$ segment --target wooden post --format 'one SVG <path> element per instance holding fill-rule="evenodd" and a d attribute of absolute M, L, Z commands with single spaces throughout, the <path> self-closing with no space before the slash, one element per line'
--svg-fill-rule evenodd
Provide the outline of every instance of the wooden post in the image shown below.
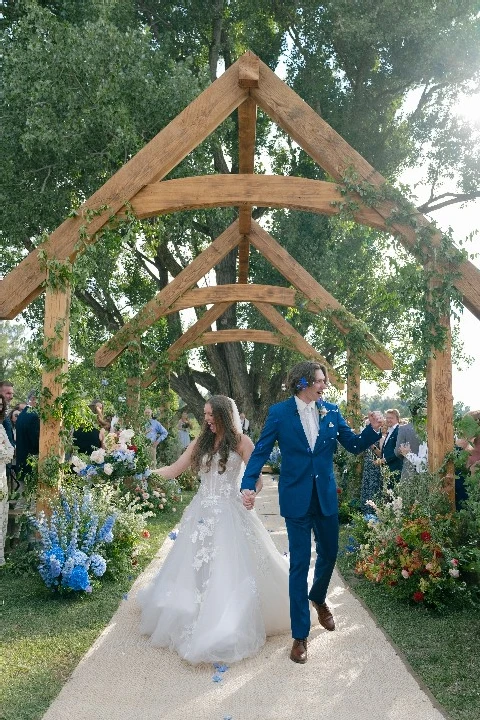
<path fill-rule="evenodd" d="M 47 358 L 42 376 L 42 395 L 40 405 L 40 411 L 43 418 L 40 424 L 39 455 L 38 469 L 39 473 L 37 512 L 43 511 L 48 514 L 49 510 L 48 500 L 58 495 L 60 480 L 58 464 L 64 462 L 65 450 L 61 433 L 63 420 L 58 401 L 62 394 L 64 383 L 63 375 L 68 367 L 69 326 L 71 293 L 71 287 L 48 287 L 48 277 L 45 295 L 44 346 Z"/>
<path fill-rule="evenodd" d="M 141 374 L 140 360 L 141 348 L 139 342 L 131 341 L 126 348 L 126 361 L 128 366 L 127 389 L 126 399 L 127 409 L 127 424 L 137 430 L 140 423 L 139 417 L 140 405 Z"/>
<path fill-rule="evenodd" d="M 436 472 L 442 467 L 446 454 L 452 451 L 454 446 L 452 377 L 451 348 L 451 336 L 449 316 L 444 316 L 440 321 L 446 332 L 446 342 L 443 351 L 435 349 L 427 364 L 427 428 L 429 463 L 430 472 Z M 455 506 L 455 482 L 453 462 L 449 462 L 444 475 L 444 488 L 454 509 Z"/>
<path fill-rule="evenodd" d="M 362 420 L 360 396 L 360 366 L 357 360 L 354 356 L 350 348 L 347 348 L 347 405 L 346 418 L 351 428 L 357 431 L 361 429 Z"/>

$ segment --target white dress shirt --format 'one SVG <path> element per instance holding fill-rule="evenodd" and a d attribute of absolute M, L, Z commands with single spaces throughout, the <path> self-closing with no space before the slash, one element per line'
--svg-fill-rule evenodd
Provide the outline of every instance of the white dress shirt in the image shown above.
<path fill-rule="evenodd" d="M 319 428 L 319 413 L 315 401 L 313 401 L 307 404 L 295 395 L 295 399 L 303 428 L 311 450 L 313 450 L 317 439 Z"/>

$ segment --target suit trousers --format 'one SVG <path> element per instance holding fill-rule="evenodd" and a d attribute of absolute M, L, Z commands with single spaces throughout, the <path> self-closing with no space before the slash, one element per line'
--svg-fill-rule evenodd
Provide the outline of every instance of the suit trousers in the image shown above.
<path fill-rule="evenodd" d="M 325 601 L 329 583 L 335 566 L 338 551 L 339 533 L 339 524 L 338 513 L 326 516 L 322 513 L 315 483 L 312 478 L 312 496 L 309 510 L 305 516 L 297 518 L 285 517 L 289 546 L 290 560 L 289 583 L 291 628 L 293 638 L 302 639 L 308 637 L 310 626 L 310 612 L 309 599 L 321 604 Z M 308 594 L 308 573 L 311 559 L 312 529 L 315 538 L 316 558 L 313 584 Z"/>

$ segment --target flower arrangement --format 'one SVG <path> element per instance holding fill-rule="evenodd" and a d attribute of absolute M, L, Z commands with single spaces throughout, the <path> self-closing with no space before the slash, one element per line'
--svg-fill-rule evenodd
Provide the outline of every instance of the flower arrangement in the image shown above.
<path fill-rule="evenodd" d="M 140 508 L 145 511 L 150 511 L 154 514 L 168 510 L 175 511 L 175 504 L 181 500 L 181 488 L 176 480 L 171 480 L 163 478 L 148 468 L 143 473 L 134 475 L 134 479 L 138 482 L 132 488 L 133 495 L 138 498 Z"/>
<path fill-rule="evenodd" d="M 404 507 L 402 499 L 389 490 L 384 504 L 367 501 L 373 512 L 364 516 L 357 515 L 352 530 L 355 541 L 353 549 L 356 553 L 355 572 L 370 581 L 384 586 L 403 599 L 432 606 L 441 607 L 449 600 L 471 597 L 462 574 L 464 558 L 452 545 L 452 539 L 455 535 L 455 517 L 453 512 L 444 512 L 429 516 L 418 502 L 409 507 Z"/>
<path fill-rule="evenodd" d="M 107 562 L 101 553 L 106 546 L 113 541 L 113 529 L 116 519 L 116 514 L 110 514 L 101 521 L 92 498 L 92 493 L 86 490 L 82 497 L 78 491 L 74 491 L 69 499 L 64 491 L 60 495 L 59 501 L 53 508 L 50 520 L 42 511 L 38 519 L 31 516 L 30 521 L 39 534 L 38 569 L 47 587 L 59 592 L 92 592 L 92 582 L 105 574 Z"/>
<path fill-rule="evenodd" d="M 273 474 L 279 474 L 281 467 L 281 453 L 279 448 L 276 444 L 275 446 L 270 454 L 269 458 L 268 463 L 272 469 Z"/>
<path fill-rule="evenodd" d="M 72 456 L 71 461 L 74 472 L 81 477 L 85 477 L 93 481 L 115 481 L 122 478 L 131 477 L 146 469 L 145 461 L 139 462 L 137 446 L 130 444 L 135 431 L 127 429 L 117 433 L 109 433 L 105 439 L 105 448 L 96 449 L 90 454 L 88 463 L 78 456 Z"/>

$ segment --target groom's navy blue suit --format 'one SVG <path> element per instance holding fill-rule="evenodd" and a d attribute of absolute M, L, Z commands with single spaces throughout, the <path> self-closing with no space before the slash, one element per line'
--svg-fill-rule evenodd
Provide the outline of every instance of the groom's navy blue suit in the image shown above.
<path fill-rule="evenodd" d="M 319 430 L 313 452 L 305 435 L 294 396 L 270 407 L 267 420 L 244 473 L 241 489 L 255 490 L 255 484 L 277 440 L 281 453 L 281 468 L 278 487 L 279 493 L 280 514 L 285 518 L 289 541 L 290 559 L 290 608 L 292 636 L 299 639 L 307 638 L 310 628 L 310 617 L 309 598 L 319 604 L 324 602 L 338 552 L 338 498 L 333 466 L 333 458 L 337 440 L 349 451 L 355 454 L 362 452 L 378 440 L 379 434 L 368 425 L 360 435 L 356 435 L 347 424 L 336 405 L 323 401 L 317 403 L 319 411 Z M 312 588 L 308 594 L 307 579 L 311 555 L 311 536 L 312 528 L 315 536 L 317 557 Z"/>

